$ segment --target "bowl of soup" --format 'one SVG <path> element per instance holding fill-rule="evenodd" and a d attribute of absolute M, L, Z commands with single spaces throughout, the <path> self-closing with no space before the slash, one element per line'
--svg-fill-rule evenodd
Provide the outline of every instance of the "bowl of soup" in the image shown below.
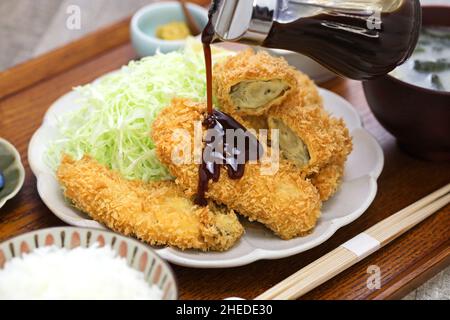
<path fill-rule="evenodd" d="M 363 86 L 367 101 L 373 113 L 379 122 L 392 134 L 396 137 L 399 147 L 403 150 L 417 157 L 430 160 L 450 160 L 450 18 L 450 6 L 423 6 L 422 11 L 422 26 L 419 38 L 414 53 L 406 62 L 385 76 L 364 82 Z"/>

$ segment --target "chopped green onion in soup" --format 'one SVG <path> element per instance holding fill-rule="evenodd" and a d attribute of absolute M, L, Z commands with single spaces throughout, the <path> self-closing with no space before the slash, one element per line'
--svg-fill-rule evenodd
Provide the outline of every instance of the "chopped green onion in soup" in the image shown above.
<path fill-rule="evenodd" d="M 410 59 L 390 73 L 394 77 L 411 84 L 429 89 L 441 91 L 450 91 L 450 27 L 427 27 L 422 29 L 419 38 L 418 43 L 414 52 Z"/>

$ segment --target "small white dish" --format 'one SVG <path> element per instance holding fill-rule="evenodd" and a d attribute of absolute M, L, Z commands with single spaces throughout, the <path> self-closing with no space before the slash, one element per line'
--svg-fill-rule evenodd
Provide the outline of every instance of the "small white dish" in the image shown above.
<path fill-rule="evenodd" d="M 304 55 L 291 51 L 279 49 L 263 49 L 269 51 L 272 55 L 285 58 L 290 65 L 300 70 L 306 74 L 317 83 L 322 83 L 337 77 L 337 75 L 320 64 L 312 59 Z"/>
<path fill-rule="evenodd" d="M 180 49 L 185 46 L 185 40 L 164 40 L 160 39 L 155 36 L 156 28 L 161 25 L 176 21 L 184 21 L 185 19 L 179 2 L 156 2 L 142 8 L 133 15 L 130 26 L 131 40 L 132 44 L 140 58 L 143 57 L 153 55 L 158 51 L 166 53 Z M 187 6 L 193 17 L 197 22 L 201 29 L 205 27 L 208 21 L 208 10 L 198 5 L 188 2 Z"/>
<path fill-rule="evenodd" d="M 4 139 L 0 138 L 0 171 L 3 172 L 5 179 L 5 183 L 4 187 L 0 192 L 0 209 L 4 206 L 6 202 L 16 196 L 22 187 L 24 183 L 25 177 L 25 171 L 22 163 L 20 155 L 16 148 L 10 143 Z"/>
<path fill-rule="evenodd" d="M 319 245 L 328 239 L 341 227 L 354 221 L 364 213 L 375 197 L 377 190 L 377 180 L 382 170 L 384 162 L 383 151 L 374 137 L 363 127 L 359 116 L 350 103 L 332 92 L 324 89 L 319 89 L 324 101 L 324 106 L 334 116 L 343 118 L 353 138 L 354 148 L 346 164 L 346 169 L 341 188 L 334 196 L 323 205 L 322 214 L 314 231 L 309 235 L 286 241 L 278 238 L 270 231 L 258 223 L 251 223 L 242 218 L 247 232 L 236 245 L 227 252 L 202 252 L 191 250 L 183 251 L 168 247 L 154 247 L 155 251 L 166 260 L 179 265 L 198 268 L 223 268 L 241 266 L 263 259 L 278 259 L 294 255 Z M 31 168 L 37 178 L 38 193 L 44 202 L 54 214 L 67 223 L 76 226 L 104 229 L 106 228 L 74 208 L 64 197 L 60 186 L 53 172 L 44 162 L 44 154 L 49 143 L 53 140 L 58 138 L 58 132 L 56 128 L 56 120 L 64 113 L 75 110 L 80 106 L 76 103 L 79 97 L 77 92 L 69 92 L 54 103 L 47 112 L 42 125 L 37 131 L 30 142 L 28 153 Z"/>

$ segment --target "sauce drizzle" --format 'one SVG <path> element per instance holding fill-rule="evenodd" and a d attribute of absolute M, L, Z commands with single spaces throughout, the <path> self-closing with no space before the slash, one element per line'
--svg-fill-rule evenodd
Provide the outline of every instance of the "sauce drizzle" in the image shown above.
<path fill-rule="evenodd" d="M 261 145 L 254 135 L 247 131 L 246 128 L 230 116 L 217 110 L 213 110 L 213 113 L 204 120 L 203 124 L 208 130 L 202 156 L 202 162 L 199 168 L 199 175 L 197 195 L 195 200 L 196 204 L 204 206 L 207 204 L 205 196 L 208 189 L 208 185 L 209 181 L 218 182 L 220 175 L 220 167 L 225 166 L 229 179 L 239 179 L 243 177 L 245 170 L 245 164 L 251 160 L 253 161 L 258 160 L 263 153 L 263 149 Z"/>
<path fill-rule="evenodd" d="M 214 29 L 210 20 L 202 34 L 202 38 L 206 68 L 207 98 L 207 109 L 208 115 L 202 124 L 208 129 L 206 137 L 205 146 L 202 153 L 202 161 L 199 167 L 199 175 L 197 192 L 195 203 L 202 206 L 207 205 L 207 201 L 205 196 L 208 189 L 209 181 L 217 182 L 220 177 L 220 172 L 221 166 L 224 166 L 230 179 L 239 179 L 243 177 L 245 170 L 245 164 L 251 160 L 259 160 L 263 153 L 262 146 L 253 134 L 233 118 L 225 113 L 213 109 L 212 84 L 212 65 L 211 44 L 214 40 Z M 233 141 L 228 141 L 229 137 Z"/>
<path fill-rule="evenodd" d="M 211 21 L 209 21 L 202 34 L 202 39 L 206 70 L 207 97 L 207 110 L 209 115 L 212 115 L 213 111 L 212 83 L 212 63 L 211 44 L 214 39 L 214 29 Z"/>

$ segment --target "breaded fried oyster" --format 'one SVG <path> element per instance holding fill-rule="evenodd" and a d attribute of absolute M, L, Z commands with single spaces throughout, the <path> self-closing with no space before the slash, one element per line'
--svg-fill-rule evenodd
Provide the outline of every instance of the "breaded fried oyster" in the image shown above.
<path fill-rule="evenodd" d="M 340 183 L 346 159 L 352 148 L 351 138 L 343 122 L 330 116 L 323 108 L 323 102 L 316 84 L 305 74 L 297 70 L 278 68 L 285 70 L 290 70 L 289 74 L 293 73 L 296 82 L 291 93 L 277 103 L 270 105 L 259 115 L 254 115 L 246 110 L 238 109 L 236 103 L 230 103 L 232 96 L 225 95 L 229 91 L 229 87 L 223 87 L 227 82 L 222 79 L 232 78 L 227 74 L 232 74 L 234 79 L 241 79 L 248 78 L 247 60 L 251 57 L 256 58 L 263 53 L 255 54 L 250 50 L 235 57 L 231 57 L 217 66 L 215 76 L 219 78 L 215 83 L 217 95 L 223 95 L 219 99 L 222 109 L 235 117 L 240 117 L 251 128 L 256 130 L 265 129 L 279 129 L 279 141 L 282 157 L 293 163 L 302 170 L 305 175 L 309 176 L 321 195 L 321 200 L 326 200 L 334 194 Z M 276 80 L 276 73 L 272 72 L 272 80 Z M 254 69 L 259 69 L 263 66 L 259 64 Z M 230 67 L 235 70 L 229 71 Z"/>
<path fill-rule="evenodd" d="M 302 106 L 306 107 L 314 105 L 323 107 L 323 101 L 321 96 L 320 96 L 318 88 L 312 79 L 309 78 L 309 76 L 300 71 L 296 70 L 295 75 L 297 82 L 297 92 L 292 95 L 298 94 L 299 104 Z"/>
<path fill-rule="evenodd" d="M 296 81 L 294 69 L 282 58 L 273 57 L 263 51 L 256 53 L 250 49 L 215 64 L 213 74 L 214 74 L 213 81 L 214 92 L 219 101 L 221 108 L 228 113 L 236 113 L 240 115 L 261 115 L 266 113 L 270 108 L 283 102 L 296 88 Z"/>
<path fill-rule="evenodd" d="M 278 171 L 271 175 L 264 175 L 261 171 L 262 163 L 248 163 L 245 168 L 244 176 L 238 180 L 230 179 L 223 167 L 219 180 L 215 182 L 210 182 L 206 197 L 217 202 L 225 205 L 250 219 L 258 221 L 264 224 L 283 239 L 289 239 L 306 233 L 313 229 L 320 214 L 321 203 L 318 192 L 308 179 L 304 178 L 298 169 L 281 161 Z M 172 157 L 180 143 L 174 133 L 181 129 L 188 133 L 192 144 L 194 139 L 194 122 L 203 120 L 206 112 L 205 105 L 175 98 L 171 106 L 162 110 L 153 124 L 152 137 L 157 147 L 157 153 L 159 158 L 176 178 L 176 183 L 183 187 L 186 193 L 191 196 L 197 193 L 199 174 L 199 165 L 193 162 L 179 164 L 173 162 Z"/>
<path fill-rule="evenodd" d="M 277 125 L 280 130 L 279 135 L 280 144 L 283 146 L 282 157 L 284 158 L 289 162 L 294 162 L 288 159 L 297 159 L 296 167 L 306 165 L 305 170 L 309 172 L 305 173 L 307 177 L 311 179 L 312 184 L 316 187 L 320 195 L 321 201 L 326 201 L 336 192 L 340 184 L 344 172 L 345 160 L 346 160 L 345 153 L 338 158 L 336 157 L 332 157 L 329 163 L 324 166 L 319 168 L 317 172 L 311 173 L 310 169 L 307 165 L 310 161 L 310 157 L 308 148 L 302 140 L 298 138 L 294 131 L 283 123 L 281 120 Z M 246 128 L 257 130 L 262 129 L 268 129 L 267 119 L 263 116 L 253 117 L 248 117 L 237 118 L 238 121 L 245 125 Z M 318 108 L 321 104 L 313 104 L 312 108 Z"/>
<path fill-rule="evenodd" d="M 319 170 L 319 172 L 314 174 L 310 177 L 313 184 L 317 189 L 320 195 L 321 200 L 325 201 L 335 194 L 339 187 L 344 173 L 345 162 L 341 161 L 336 161 L 327 165 Z"/>
<path fill-rule="evenodd" d="M 332 117 L 319 105 L 302 106 L 301 97 L 294 95 L 280 106 L 275 107 L 270 110 L 268 116 L 268 124 L 270 129 L 278 129 L 280 149 L 283 156 L 294 163 L 308 174 L 318 172 L 320 168 L 337 161 L 345 162 L 345 160 L 352 149 L 352 144 L 350 135 L 342 119 L 337 119 Z"/>
<path fill-rule="evenodd" d="M 57 172 L 58 179 L 64 188 L 64 194 L 76 207 L 107 227 L 126 236 L 133 236 L 152 245 L 169 245 L 184 249 L 216 250 L 221 251 L 229 249 L 240 238 L 244 231 L 234 212 L 222 206 L 218 206 L 211 203 L 205 207 L 200 207 L 194 204 L 173 181 L 166 181 L 147 183 L 140 181 L 130 181 L 123 178 L 117 173 L 109 169 L 87 156 L 78 161 L 73 160 L 65 155 Z"/>

